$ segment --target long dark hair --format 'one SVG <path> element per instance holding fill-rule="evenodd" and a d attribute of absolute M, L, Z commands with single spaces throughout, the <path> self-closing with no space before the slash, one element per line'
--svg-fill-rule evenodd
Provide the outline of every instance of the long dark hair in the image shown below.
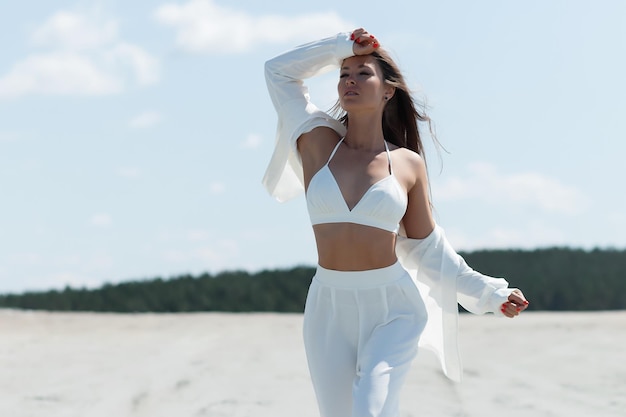
<path fill-rule="evenodd" d="M 425 160 L 425 154 L 418 123 L 422 122 L 427 124 L 432 138 L 436 145 L 441 146 L 437 140 L 432 127 L 432 121 L 426 113 L 424 104 L 415 101 L 398 66 L 393 60 L 388 52 L 380 48 L 371 54 L 376 60 L 382 71 L 384 82 L 389 85 L 395 87 L 395 92 L 385 106 L 382 123 L 384 137 L 389 142 L 397 146 L 407 148 L 416 152 Z M 348 114 L 341 108 L 339 100 L 332 109 L 333 115 L 347 127 L 348 123 Z"/>

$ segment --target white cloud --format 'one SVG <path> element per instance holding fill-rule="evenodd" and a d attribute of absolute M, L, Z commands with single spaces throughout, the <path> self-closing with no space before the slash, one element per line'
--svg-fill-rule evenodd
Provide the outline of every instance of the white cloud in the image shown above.
<path fill-rule="evenodd" d="M 209 246 L 199 247 L 187 250 L 168 250 L 163 253 L 163 258 L 169 262 L 178 263 L 187 263 L 195 261 L 199 261 L 212 265 L 217 262 L 222 263 L 226 260 L 234 257 L 238 251 L 238 247 L 235 241 L 223 241 L 214 243 L 214 246 Z"/>
<path fill-rule="evenodd" d="M 0 143 L 5 143 L 18 141 L 20 139 L 20 135 L 16 133 L 12 132 L 4 132 L 0 131 Z"/>
<path fill-rule="evenodd" d="M 122 177 L 129 178 L 136 178 L 140 176 L 141 175 L 141 171 L 139 168 L 135 167 L 121 167 L 117 169 L 117 175 Z"/>
<path fill-rule="evenodd" d="M 42 262 L 42 257 L 40 254 L 32 252 L 23 252 L 19 253 L 12 253 L 7 256 L 8 260 L 15 263 L 25 265 L 29 265 L 38 264 Z"/>
<path fill-rule="evenodd" d="M 262 141 L 262 137 L 259 135 L 253 133 L 248 135 L 240 147 L 243 149 L 257 149 L 260 145 Z"/>
<path fill-rule="evenodd" d="M 58 256 L 53 259 L 53 263 L 55 267 L 77 267 L 81 265 L 81 256 L 76 253 L 69 253 L 71 254 L 66 254 Z"/>
<path fill-rule="evenodd" d="M 226 188 L 224 184 L 220 182 L 212 182 L 209 186 L 209 190 L 211 194 L 220 194 L 224 192 Z"/>
<path fill-rule="evenodd" d="M 160 252 L 160 257 L 169 263 L 174 264 L 184 264 L 186 268 L 195 269 L 199 271 L 214 270 L 218 270 L 232 264 L 237 258 L 239 252 L 238 241 L 227 238 L 219 238 L 210 230 L 200 228 L 192 229 L 162 230 L 158 235 L 157 240 L 164 247 Z"/>
<path fill-rule="evenodd" d="M 608 214 L 607 219 L 608 217 L 609 224 L 611 224 L 618 230 L 626 230 L 626 214 L 623 212 L 618 212 L 613 212 Z"/>
<path fill-rule="evenodd" d="M 448 229 L 446 232 L 450 241 L 456 249 L 464 251 L 469 251 L 485 249 L 533 249 L 541 247 L 546 247 L 563 245 L 564 246 L 568 245 L 568 240 L 563 231 L 550 225 L 539 221 L 534 220 L 526 224 L 520 224 L 513 227 L 505 227 L 487 228 L 480 233 L 476 234 L 468 235 L 463 234 L 453 229 Z"/>
<path fill-rule="evenodd" d="M 307 85 L 312 102 L 322 109 L 329 110 L 335 105 L 338 99 L 337 87 L 339 79 L 339 75 L 338 72 L 331 72 L 307 80 Z"/>
<path fill-rule="evenodd" d="M 116 39 L 118 34 L 118 26 L 117 22 L 111 19 L 104 19 L 96 14 L 86 15 L 64 11 L 59 11 L 52 16 L 32 33 L 31 39 L 33 44 L 39 46 L 76 50 L 83 49 L 88 49 L 105 45 L 110 43 Z"/>
<path fill-rule="evenodd" d="M 55 273 L 41 280 L 40 289 L 47 288 L 63 288 L 67 286 L 74 288 L 97 288 L 100 283 L 91 278 L 71 272 L 58 272 L 60 273 Z M 46 284 L 41 285 L 44 281 Z"/>
<path fill-rule="evenodd" d="M 113 67 L 128 65 L 133 73 L 135 78 L 139 85 L 148 85 L 156 83 L 159 78 L 158 61 L 149 54 L 139 47 L 131 44 L 121 42 L 114 46 L 111 50 L 107 52 L 105 56 L 107 56 L 111 62 Z"/>
<path fill-rule="evenodd" d="M 226 260 L 233 259 L 238 254 L 239 250 L 237 242 L 232 240 L 223 240 L 211 247 L 202 247 L 194 250 L 193 255 L 194 258 L 207 262 L 214 268 L 216 263 L 220 264 L 224 264 Z"/>
<path fill-rule="evenodd" d="M 92 255 L 87 260 L 87 266 L 91 269 L 100 270 L 109 268 L 114 265 L 114 258 L 109 254 L 104 252 L 100 252 Z"/>
<path fill-rule="evenodd" d="M 146 128 L 151 127 L 155 125 L 159 122 L 160 118 L 159 113 L 152 111 L 146 111 L 134 117 L 129 123 L 130 127 L 135 128 Z"/>
<path fill-rule="evenodd" d="M 21 282 L 20 286 L 16 287 L 15 291 L 44 291 L 52 289 L 62 289 L 67 286 L 75 288 L 79 288 L 83 287 L 88 288 L 96 288 L 98 285 L 94 278 L 67 271 L 60 271 L 62 272 L 46 273 L 30 278 Z"/>
<path fill-rule="evenodd" d="M 508 205 L 512 204 L 537 207 L 547 212 L 575 215 L 586 211 L 590 204 L 589 199 L 577 188 L 563 184 L 556 179 L 550 178 L 539 173 L 530 172 L 514 174 L 505 174 L 500 172 L 493 165 L 479 163 L 469 165 L 469 172 L 466 176 L 452 178 L 438 186 L 436 193 L 437 198 L 444 200 L 475 199 L 483 199 L 491 204 Z"/>
<path fill-rule="evenodd" d="M 167 4 L 159 7 L 155 12 L 155 18 L 162 24 L 174 27 L 177 31 L 177 45 L 188 52 L 211 52 L 234 53 L 243 52 L 262 43 L 296 42 L 323 36 L 327 36 L 340 31 L 352 29 L 354 25 L 342 19 L 334 12 L 318 13 L 296 16 L 262 15 L 253 15 L 231 8 L 221 6 L 210 0 L 192 0 L 184 4 Z"/>
<path fill-rule="evenodd" d="M 34 52 L 15 64 L 9 72 L 0 77 L 0 98 L 14 98 L 29 94 L 92 95 L 119 94 L 130 84 L 147 85 L 159 80 L 159 62 L 140 47 L 118 40 L 118 24 L 113 20 L 104 18 L 96 13 L 82 13 L 61 11 L 54 14 L 32 33 L 32 44 L 47 50 Z"/>
<path fill-rule="evenodd" d="M 391 33 L 385 35 L 385 44 L 390 44 L 394 45 L 394 49 L 404 48 L 412 50 L 430 51 L 436 49 L 437 45 L 435 38 L 429 37 L 422 33 L 417 33 L 409 27 L 405 27 L 406 31 L 402 30 L 402 28 L 397 28 Z"/>
<path fill-rule="evenodd" d="M 205 247 L 194 250 L 193 257 L 200 259 L 208 263 L 211 263 L 223 260 L 222 254 L 217 250 L 211 247 Z"/>
<path fill-rule="evenodd" d="M 191 230 L 187 231 L 187 239 L 190 241 L 206 241 L 210 237 L 210 233 L 205 230 Z"/>
<path fill-rule="evenodd" d="M 107 227 L 111 226 L 113 222 L 112 218 L 109 214 L 105 213 L 97 213 L 92 216 L 90 220 L 91 224 L 100 227 Z"/>
<path fill-rule="evenodd" d="M 183 251 L 177 250 L 168 250 L 163 253 L 163 259 L 169 262 L 175 263 L 179 263 L 188 262 L 192 259 L 189 253 Z"/>
<path fill-rule="evenodd" d="M 46 94 L 73 94 L 96 95 L 119 93 L 123 89 L 121 80 L 111 74 L 104 71 L 95 64 L 92 59 L 72 53 L 56 52 L 52 53 L 33 55 L 14 65 L 11 71 L 0 79 L 0 98 L 5 97 L 11 98 L 33 93 Z"/>
<path fill-rule="evenodd" d="M 157 238 L 158 241 L 164 243 L 170 243 L 185 244 L 189 242 L 195 242 L 208 241 L 211 237 L 211 232 L 207 230 L 203 229 L 189 229 L 183 230 L 179 229 L 177 230 L 163 230 L 158 233 Z"/>

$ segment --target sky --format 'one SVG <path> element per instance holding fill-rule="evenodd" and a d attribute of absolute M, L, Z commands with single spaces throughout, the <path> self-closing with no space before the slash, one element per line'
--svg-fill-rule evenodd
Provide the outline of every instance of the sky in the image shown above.
<path fill-rule="evenodd" d="M 302 2 L 235 0 L 90 0 L 1 2 L 0 31 L 0 294 L 83 286 L 90 289 L 108 283 L 231 270 L 254 271 L 316 264 L 315 244 L 303 197 L 284 203 L 275 202 L 264 190 L 260 181 L 273 149 L 276 117 L 266 90 L 262 66 L 266 60 L 297 45 L 362 26 L 375 35 L 398 63 L 417 99 L 426 103 L 438 139 L 445 149 L 438 153 L 428 133 L 424 137 L 436 218 L 457 250 L 542 248 L 547 247 L 626 248 L 626 195 L 624 191 L 626 143 L 626 3 L 620 0 L 436 1 L 341 2 L 325 0 Z M 325 110 L 335 103 L 337 72 L 307 81 L 313 102 Z"/>

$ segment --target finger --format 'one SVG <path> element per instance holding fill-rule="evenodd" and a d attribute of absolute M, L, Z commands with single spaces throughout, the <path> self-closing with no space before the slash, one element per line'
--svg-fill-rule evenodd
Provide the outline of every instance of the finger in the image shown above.
<path fill-rule="evenodd" d="M 506 309 L 503 309 L 501 310 L 503 315 L 508 318 L 512 318 L 515 317 L 515 314 L 512 312 Z"/>
<path fill-rule="evenodd" d="M 365 31 L 363 28 L 358 28 L 352 31 L 351 38 L 353 40 L 355 40 L 361 36 Z"/>
<path fill-rule="evenodd" d="M 509 296 L 508 300 L 514 302 L 517 304 L 523 305 L 527 305 L 529 304 L 524 295 L 519 289 L 514 289 L 510 295 Z"/>
<path fill-rule="evenodd" d="M 503 315 L 504 315 L 507 317 L 513 317 L 513 311 L 510 307 L 510 303 L 506 302 L 502 304 L 500 309 Z"/>
<path fill-rule="evenodd" d="M 374 49 L 378 48 L 380 45 L 380 44 L 377 39 L 374 35 L 368 35 L 370 36 L 370 40 L 371 44 Z"/>
<path fill-rule="evenodd" d="M 364 30 L 360 29 L 353 32 L 354 40 L 357 43 L 363 45 L 370 45 L 376 43 L 378 43 L 374 35 L 371 34 Z"/>
<path fill-rule="evenodd" d="M 356 40 L 362 45 L 369 45 L 373 46 L 374 44 L 378 44 L 378 42 L 375 37 L 375 36 L 370 34 L 366 32 L 363 32 Z"/>
<path fill-rule="evenodd" d="M 380 46 L 376 39 L 368 35 L 363 35 L 355 40 L 353 46 L 353 51 L 355 55 L 365 55 L 373 53 Z"/>
<path fill-rule="evenodd" d="M 512 318 L 519 315 L 526 307 L 524 306 L 519 306 L 513 303 L 509 302 L 506 302 L 501 305 L 501 312 L 506 316 L 510 318 Z"/>

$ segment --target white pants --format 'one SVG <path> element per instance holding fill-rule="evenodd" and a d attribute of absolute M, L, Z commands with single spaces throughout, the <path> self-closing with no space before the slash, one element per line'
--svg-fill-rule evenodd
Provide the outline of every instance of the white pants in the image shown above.
<path fill-rule="evenodd" d="M 308 364 L 321 416 L 326 417 L 398 417 L 400 391 L 412 361 L 417 353 L 418 340 L 427 320 L 426 310 L 417 288 L 404 268 L 397 263 L 385 268 L 363 271 L 336 271 L 318 267 L 309 289 L 304 314 L 303 332 Z"/>

